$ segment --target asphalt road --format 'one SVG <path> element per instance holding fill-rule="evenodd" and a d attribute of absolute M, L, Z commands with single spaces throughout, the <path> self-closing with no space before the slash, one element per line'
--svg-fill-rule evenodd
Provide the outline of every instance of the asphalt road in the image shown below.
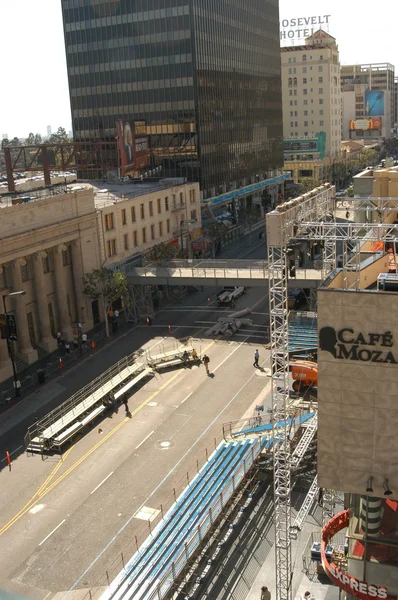
<path fill-rule="evenodd" d="M 238 301 L 234 310 L 251 306 L 253 324 L 227 342 L 203 338 L 203 332 L 228 310 L 218 308 L 214 302 L 216 290 L 206 289 L 188 296 L 181 305 L 168 307 L 157 315 L 151 327 L 136 327 L 127 335 L 90 359 L 66 377 L 46 386 L 47 399 L 42 397 L 25 409 L 31 413 L 6 432 L 2 432 L 1 447 L 14 450 L 12 469 L 8 470 L 3 461 L 0 476 L 0 499 L 2 506 L 0 525 L 0 544 L 6 551 L 6 560 L 0 561 L 0 597 L 2 588 L 40 600 L 64 597 L 64 591 L 74 588 L 79 598 L 102 577 L 102 584 L 106 582 L 105 571 L 111 580 L 122 567 L 122 557 L 127 560 L 135 550 L 135 537 L 141 541 L 149 534 L 148 516 L 143 520 L 138 510 L 166 510 L 204 461 L 206 456 L 221 439 L 223 423 L 253 415 L 255 404 L 267 397 L 270 382 L 264 373 L 252 367 L 254 350 L 259 347 L 262 362 L 267 363 L 268 354 L 263 345 L 268 316 L 267 288 L 250 290 Z M 40 456 L 28 457 L 21 449 L 16 451 L 27 428 L 34 418 L 48 411 L 123 356 L 142 346 L 157 352 L 171 347 L 187 336 L 193 336 L 198 353 L 208 353 L 213 377 L 206 377 L 203 366 L 169 372 L 155 377 L 130 398 L 131 419 L 126 418 L 123 409 L 99 423 L 60 458 L 50 457 L 42 461 Z M 173 334 L 167 333 L 170 324 Z"/>

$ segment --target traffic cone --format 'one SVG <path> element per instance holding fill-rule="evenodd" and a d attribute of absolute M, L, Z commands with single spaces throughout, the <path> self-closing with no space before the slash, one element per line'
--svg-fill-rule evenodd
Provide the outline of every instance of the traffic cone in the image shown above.
<path fill-rule="evenodd" d="M 168 325 L 168 333 L 171 334 L 172 332 L 172 330 L 171 325 Z"/>
<path fill-rule="evenodd" d="M 63 362 L 62 358 L 59 358 L 59 367 L 61 371 L 63 368 Z"/>
<path fill-rule="evenodd" d="M 91 347 L 94 351 L 96 347 L 95 341 L 93 339 L 91 342 Z"/>

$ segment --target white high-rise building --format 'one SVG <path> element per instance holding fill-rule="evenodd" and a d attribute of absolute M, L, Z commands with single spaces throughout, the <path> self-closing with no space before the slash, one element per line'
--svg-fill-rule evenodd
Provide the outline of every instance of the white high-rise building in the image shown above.
<path fill-rule="evenodd" d="M 283 130 L 284 140 L 300 140 L 301 144 L 287 156 L 285 150 L 285 160 L 312 160 L 337 157 L 340 153 L 341 141 L 341 93 L 339 53 L 335 38 L 321 29 L 305 39 L 305 45 L 281 47 L 282 73 Z M 322 140 L 322 152 L 319 147 L 311 149 L 310 145 L 304 143 L 306 138 Z"/>
<path fill-rule="evenodd" d="M 47 128 L 47 134 L 48 138 L 50 138 L 52 134 L 52 130 L 51 125 L 48 125 Z"/>

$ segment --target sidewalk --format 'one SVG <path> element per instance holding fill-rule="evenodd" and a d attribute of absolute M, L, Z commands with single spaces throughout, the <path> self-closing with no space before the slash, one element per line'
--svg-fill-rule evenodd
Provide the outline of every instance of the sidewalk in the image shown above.
<path fill-rule="evenodd" d="M 13 377 L 7 379 L 0 384 L 0 397 L 4 403 L 0 405 L 0 415 L 40 388 L 42 388 L 50 381 L 67 372 L 73 367 L 80 364 L 90 357 L 91 353 L 94 349 L 100 349 L 106 346 L 133 328 L 134 324 L 125 322 L 123 314 L 119 320 L 117 333 L 111 333 L 109 338 L 106 337 L 105 327 L 104 323 L 99 324 L 93 329 L 87 332 L 88 338 L 87 349 L 82 348 L 80 349 L 72 350 L 72 343 L 69 356 L 64 348 L 60 348 L 42 358 L 24 369 L 18 373 L 21 384 L 21 394 L 20 398 L 15 398 L 13 383 Z M 39 383 L 38 376 L 38 371 L 44 371 L 45 377 L 45 383 Z M 9 402 L 5 400 L 8 397 L 12 399 Z M 92 348 L 92 342 L 96 345 Z"/>

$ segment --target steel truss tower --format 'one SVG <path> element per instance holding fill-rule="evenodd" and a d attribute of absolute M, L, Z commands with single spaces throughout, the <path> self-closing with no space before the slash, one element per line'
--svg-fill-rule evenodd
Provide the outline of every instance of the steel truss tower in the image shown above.
<path fill-rule="evenodd" d="M 291 600 L 292 595 L 291 526 L 291 477 L 292 459 L 290 451 L 289 429 L 287 424 L 289 403 L 288 309 L 287 299 L 288 291 L 288 271 L 287 248 L 292 240 L 320 241 L 323 245 L 323 268 L 325 276 L 336 268 L 336 241 L 343 241 L 343 286 L 347 288 L 358 288 L 360 283 L 360 246 L 365 241 L 395 241 L 398 225 L 382 223 L 383 215 L 398 210 L 398 198 L 372 198 L 367 201 L 350 199 L 353 205 L 349 210 L 363 210 L 378 211 L 381 223 L 365 223 L 337 222 L 335 218 L 335 188 L 327 184 L 302 196 L 279 206 L 267 216 L 267 232 L 269 272 L 270 340 L 272 376 L 272 416 L 274 441 L 273 448 L 275 533 L 276 571 L 276 600 Z M 323 490 L 323 519 L 329 519 L 335 503 L 334 490 Z"/>

